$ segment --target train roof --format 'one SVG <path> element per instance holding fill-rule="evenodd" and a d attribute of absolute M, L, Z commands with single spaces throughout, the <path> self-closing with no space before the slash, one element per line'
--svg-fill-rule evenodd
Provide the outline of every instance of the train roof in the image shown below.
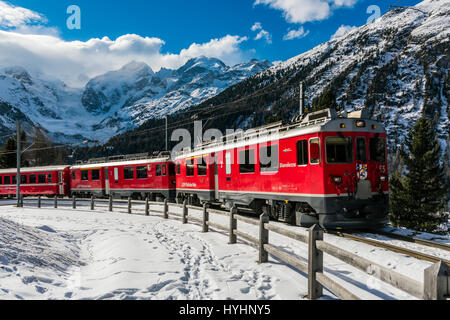
<path fill-rule="evenodd" d="M 21 168 L 20 172 L 23 173 L 39 172 L 56 171 L 60 171 L 70 167 L 69 165 L 62 165 L 58 166 L 54 166 L 36 167 L 27 167 Z M 11 173 L 12 174 L 16 174 L 17 172 L 17 168 L 11 168 L 9 169 L 0 169 L 0 174 L 7 174 Z"/>
<path fill-rule="evenodd" d="M 323 110 L 307 114 L 302 120 L 291 124 L 283 125 L 281 121 L 261 127 L 249 129 L 245 132 L 241 130 L 231 134 L 222 137 L 218 140 L 213 140 L 197 145 L 193 150 L 187 149 L 178 153 L 174 160 L 178 160 L 188 157 L 193 157 L 229 149 L 242 147 L 253 144 L 260 144 L 301 135 L 310 134 L 321 132 L 342 132 L 355 131 L 366 132 L 369 130 L 376 133 L 385 133 L 385 129 L 382 124 L 374 120 L 369 119 L 364 110 L 348 113 L 342 111 L 339 115 L 335 110 L 329 109 Z M 365 127 L 356 127 L 356 121 L 364 120 L 366 123 Z M 340 127 L 344 123 L 344 128 Z"/>
<path fill-rule="evenodd" d="M 76 162 L 78 163 L 70 168 L 74 169 L 85 169 L 102 167 L 106 167 L 128 165 L 135 165 L 153 163 L 167 162 L 170 158 L 170 152 L 156 152 L 152 154 L 147 153 L 128 155 L 124 155 L 108 157 L 101 158 L 91 159 L 85 162 Z"/>

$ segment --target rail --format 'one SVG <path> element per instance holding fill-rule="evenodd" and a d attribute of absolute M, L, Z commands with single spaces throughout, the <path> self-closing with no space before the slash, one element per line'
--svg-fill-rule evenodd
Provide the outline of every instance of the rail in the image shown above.
<path fill-rule="evenodd" d="M 209 208 L 205 203 L 202 208 L 187 205 L 187 200 L 182 204 L 168 203 L 167 199 L 163 202 L 151 202 L 148 198 L 144 201 L 129 200 L 103 199 L 78 199 L 74 197 L 63 201 L 71 201 L 73 210 L 80 206 L 90 206 L 90 210 L 95 210 L 96 203 L 109 203 L 105 206 L 111 212 L 115 209 L 126 209 L 130 215 L 135 211 L 143 211 L 148 217 L 151 213 L 161 215 L 167 220 L 171 215 L 181 217 L 183 225 L 191 221 L 202 224 L 202 232 L 209 232 L 210 227 L 229 233 L 229 244 L 236 244 L 238 237 L 253 244 L 258 247 L 259 260 L 260 264 L 268 262 L 269 254 L 304 273 L 308 275 L 308 299 L 317 299 L 323 296 L 323 287 L 327 289 L 339 298 L 349 300 L 355 300 L 359 299 L 356 295 L 324 273 L 323 258 L 324 252 L 360 270 L 365 273 L 408 293 L 420 299 L 431 300 L 448 300 L 450 296 L 450 289 L 448 285 L 450 281 L 450 267 L 441 260 L 424 270 L 424 283 L 418 281 L 345 250 L 323 240 L 324 231 L 317 224 L 308 229 L 308 235 L 303 235 L 283 228 L 270 223 L 268 214 L 262 214 L 258 220 L 237 214 L 237 208 L 233 207 L 229 212 Z M 308 258 L 306 263 L 297 257 L 269 243 L 269 232 L 273 232 L 286 237 L 299 241 L 308 245 Z M 259 236 L 255 237 L 244 232 L 237 230 L 237 221 L 258 226 Z M 229 224 L 226 226 L 210 221 L 210 214 L 214 214 L 229 217 Z M 41 208 L 46 199 L 39 198 L 27 198 L 26 201 L 37 201 L 37 207 Z M 202 219 L 189 214 L 189 209 L 202 210 Z M 54 207 L 58 208 L 58 197 L 49 200 Z M 162 206 L 163 210 L 151 210 L 150 205 Z M 182 213 L 170 211 L 171 207 L 182 208 Z M 132 206 L 144 204 L 144 209 Z M 21 198 L 20 205 L 24 204 L 25 199 Z M 116 206 L 125 202 L 127 206 Z"/>

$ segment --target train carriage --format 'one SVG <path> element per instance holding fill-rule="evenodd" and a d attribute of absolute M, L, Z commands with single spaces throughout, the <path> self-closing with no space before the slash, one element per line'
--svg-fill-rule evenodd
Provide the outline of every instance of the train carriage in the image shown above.
<path fill-rule="evenodd" d="M 26 196 L 37 196 L 39 195 L 63 197 L 69 195 L 70 191 L 70 166 L 64 165 L 62 166 L 53 166 L 29 168 L 22 168 L 20 172 L 20 194 Z M 17 178 L 17 169 L 2 169 L 0 172 L 0 196 L 7 196 L 11 197 L 16 196 Z"/>
<path fill-rule="evenodd" d="M 212 202 L 216 199 L 215 188 L 215 163 L 214 154 L 210 155 L 206 154 L 197 156 L 178 159 L 175 163 L 177 173 L 176 180 L 177 201 L 180 203 L 185 199 L 187 199 L 189 204 L 194 205 L 203 202 Z"/>
<path fill-rule="evenodd" d="M 183 152 L 175 160 L 180 166 L 180 173 L 177 177 L 177 187 L 185 189 L 177 194 L 192 199 L 190 202 L 201 202 L 220 201 L 229 208 L 234 205 L 251 208 L 257 213 L 266 212 L 275 218 L 304 226 L 308 226 L 318 222 L 325 228 L 356 227 L 374 227 L 385 223 L 388 210 L 388 180 L 386 146 L 386 134 L 383 126 L 375 121 L 358 117 L 353 114 L 348 117 L 338 117 L 332 109 L 308 114 L 302 122 L 286 126 L 276 124 L 263 128 L 255 129 L 201 145 L 192 151 Z M 205 176 L 199 176 L 196 164 L 199 158 L 216 159 L 218 165 L 208 165 L 209 173 Z M 194 159 L 194 170 L 187 176 L 187 167 L 192 164 Z"/>
<path fill-rule="evenodd" d="M 174 202 L 175 196 L 175 166 L 170 160 L 168 156 L 158 154 L 155 158 L 145 154 L 142 155 L 132 155 L 91 160 L 87 163 L 83 164 L 79 164 L 71 167 L 72 175 L 71 189 L 73 194 L 83 196 L 87 196 L 94 195 L 99 196 L 128 197 L 130 196 L 136 199 L 143 199 L 148 196 L 153 200 L 159 200 L 168 199 Z"/>

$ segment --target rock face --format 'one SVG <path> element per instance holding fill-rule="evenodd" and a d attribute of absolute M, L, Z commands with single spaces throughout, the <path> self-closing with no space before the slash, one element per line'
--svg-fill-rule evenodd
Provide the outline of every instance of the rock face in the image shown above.
<path fill-rule="evenodd" d="M 173 113 L 199 103 L 221 92 L 230 86 L 266 69 L 272 65 L 271 62 L 255 60 L 231 67 L 216 59 L 201 57 L 188 61 L 184 66 L 177 70 L 162 69 L 156 73 L 145 63 L 133 61 L 119 70 L 106 73 L 91 80 L 81 89 L 70 88 L 60 81 L 39 76 L 32 76 L 24 68 L 18 67 L 0 69 L 0 117 L 3 121 L 0 127 L 0 132 L 8 133 L 14 130 L 16 120 L 25 121 L 28 126 L 41 125 L 56 141 L 81 141 L 87 139 L 104 140 L 122 132 L 132 129 L 149 119 Z"/>

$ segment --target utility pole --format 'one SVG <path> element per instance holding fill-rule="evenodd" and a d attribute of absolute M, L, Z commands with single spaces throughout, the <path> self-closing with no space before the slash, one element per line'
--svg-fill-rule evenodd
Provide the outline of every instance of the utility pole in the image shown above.
<path fill-rule="evenodd" d="M 302 80 L 300 83 L 300 102 L 299 111 L 300 117 L 302 117 L 304 112 L 304 83 Z"/>
<path fill-rule="evenodd" d="M 165 119 L 165 142 L 166 148 L 165 146 L 165 151 L 168 151 L 168 117 L 166 114 Z"/>
<path fill-rule="evenodd" d="M 20 123 L 21 122 L 17 121 L 17 169 L 17 175 L 16 180 L 17 186 L 16 191 L 17 203 L 17 207 L 21 207 L 20 196 L 20 183 L 21 179 L 20 174 L 21 154 L 21 140 Z"/>

